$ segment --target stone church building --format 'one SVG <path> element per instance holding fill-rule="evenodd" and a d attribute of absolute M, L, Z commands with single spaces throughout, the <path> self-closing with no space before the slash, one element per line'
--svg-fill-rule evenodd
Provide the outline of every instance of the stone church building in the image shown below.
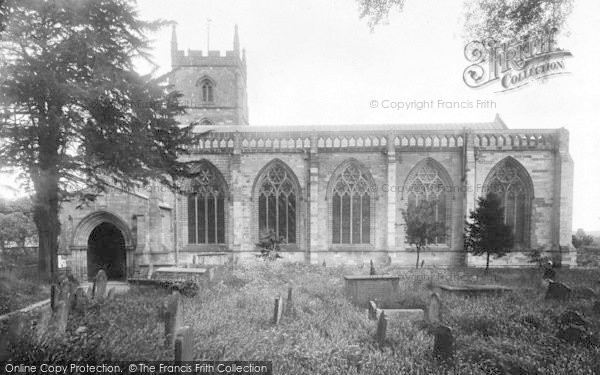
<path fill-rule="evenodd" d="M 195 161 L 196 178 L 183 184 L 183 194 L 174 194 L 166 188 L 155 185 L 139 191 L 127 191 L 111 187 L 91 205 L 77 209 L 73 203 L 64 204 L 61 211 L 60 253 L 74 274 L 85 279 L 104 267 L 111 279 L 125 279 L 147 265 L 177 265 L 239 261 L 255 255 L 260 233 L 271 230 L 284 238 L 283 257 L 287 260 L 328 265 L 360 263 L 372 261 L 414 266 L 417 254 L 405 241 L 402 211 L 423 201 L 434 202 L 433 216 L 447 229 L 420 255 L 426 266 L 481 265 L 485 260 L 466 255 L 463 250 L 463 224 L 470 211 L 476 208 L 476 199 L 490 190 L 500 195 L 504 206 L 504 221 L 513 227 L 516 243 L 513 252 L 506 257 L 493 261 L 493 265 L 516 266 L 528 264 L 528 252 L 534 248 L 550 252 L 565 265 L 576 265 L 571 235 L 573 163 L 569 153 L 569 135 L 565 129 L 509 129 L 499 117 L 484 123 L 264 127 L 250 125 L 246 89 L 247 75 L 245 52 L 241 50 L 236 27 L 232 49 L 223 54 L 218 51 L 179 50 L 174 28 L 171 44 L 172 69 L 164 78 L 182 93 L 187 112 L 181 123 L 196 122 L 198 131 L 209 131 L 198 143 L 190 145 L 186 159 Z"/>

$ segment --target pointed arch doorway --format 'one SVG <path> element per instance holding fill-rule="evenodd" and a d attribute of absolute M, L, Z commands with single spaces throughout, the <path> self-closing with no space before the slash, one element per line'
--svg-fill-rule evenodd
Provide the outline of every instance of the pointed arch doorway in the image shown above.
<path fill-rule="evenodd" d="M 107 211 L 96 211 L 83 218 L 75 230 L 71 247 L 74 260 L 74 271 L 77 276 L 92 281 L 100 269 L 104 269 L 107 274 L 109 280 L 124 281 L 132 271 L 133 264 L 132 251 L 135 247 L 131 230 L 124 220 L 115 214 Z"/>

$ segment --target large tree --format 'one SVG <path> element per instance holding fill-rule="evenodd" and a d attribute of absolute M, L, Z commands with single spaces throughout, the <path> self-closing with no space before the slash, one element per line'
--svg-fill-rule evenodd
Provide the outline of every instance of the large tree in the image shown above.
<path fill-rule="evenodd" d="M 418 205 L 412 206 L 407 209 L 402 211 L 404 222 L 406 238 L 407 243 L 415 247 L 417 255 L 416 262 L 416 268 L 420 267 L 419 266 L 421 250 L 426 249 L 430 244 L 437 242 L 439 238 L 445 237 L 447 228 L 445 227 L 443 222 L 436 220 L 436 206 L 438 203 L 434 200 L 429 201 L 421 200 Z"/>
<path fill-rule="evenodd" d="M 120 184 L 128 188 L 155 181 L 173 186 L 176 182 L 174 176 L 185 174 L 186 166 L 177 159 L 184 150 L 183 145 L 190 143 L 189 128 L 180 127 L 175 119 L 183 110 L 178 101 L 179 94 L 173 92 L 152 77 L 135 73 L 134 64 L 138 58 L 149 59 L 150 44 L 147 33 L 164 25 L 164 21 L 145 22 L 140 19 L 133 2 L 126 0 L 7 0 L 4 32 L 0 34 L 0 152 L 1 168 L 17 171 L 33 192 L 33 216 L 39 235 L 40 271 L 55 276 L 59 230 L 59 207 L 62 200 L 73 198 L 73 194 L 85 188 L 100 192 L 108 184 Z"/>
<path fill-rule="evenodd" d="M 532 38 L 553 29 L 564 30 L 566 21 L 572 10 L 574 0 L 464 0 L 464 36 L 468 41 L 492 38 L 499 42 L 504 42 L 512 40 L 518 40 L 524 37 Z M 360 17 L 367 19 L 369 25 L 372 30 L 379 24 L 386 22 L 390 12 L 403 10 L 405 0 L 358 0 Z"/>
<path fill-rule="evenodd" d="M 487 196 L 478 198 L 478 208 L 470 213 L 470 221 L 466 223 L 464 238 L 464 246 L 466 251 L 476 255 L 486 255 L 486 272 L 489 268 L 490 256 L 501 257 L 507 254 L 512 248 L 514 244 L 514 235 L 511 227 L 504 223 L 504 210 L 500 199 L 495 193 L 488 193 Z"/>

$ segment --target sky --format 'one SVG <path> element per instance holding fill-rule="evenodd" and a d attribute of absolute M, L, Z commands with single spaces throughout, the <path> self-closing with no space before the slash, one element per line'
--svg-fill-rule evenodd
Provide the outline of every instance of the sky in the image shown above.
<path fill-rule="evenodd" d="M 207 49 L 207 20 L 210 19 L 210 49 L 232 50 L 234 25 L 238 24 L 241 46 L 246 49 L 248 73 L 248 98 L 250 125 L 281 125 L 437 123 L 492 121 L 498 112 L 509 128 L 567 128 L 570 133 L 570 152 L 575 162 L 573 229 L 600 230 L 600 134 L 598 130 L 600 114 L 600 75 L 597 67 L 600 55 L 600 0 L 577 0 L 566 31 L 557 37 L 558 46 L 573 53 L 573 57 L 565 61 L 568 74 L 530 85 L 520 90 L 498 93 L 498 85 L 477 89 L 468 88 L 463 81 L 463 72 L 469 64 L 464 55 L 465 40 L 462 33 L 463 0 L 406 0 L 403 12 L 393 11 L 386 25 L 378 26 L 372 33 L 365 20 L 360 20 L 357 2 L 351 0 L 138 0 L 140 15 L 145 19 L 163 19 L 176 21 L 179 49 Z M 481 109 L 439 108 L 400 110 L 370 106 L 372 100 L 409 101 L 494 101 L 495 108 Z M 153 34 L 155 63 L 160 67 L 157 73 L 170 71 L 170 31 L 169 27 Z"/>

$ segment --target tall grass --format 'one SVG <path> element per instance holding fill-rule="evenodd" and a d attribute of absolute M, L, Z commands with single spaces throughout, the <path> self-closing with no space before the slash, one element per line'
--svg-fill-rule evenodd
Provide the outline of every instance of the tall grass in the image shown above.
<path fill-rule="evenodd" d="M 431 327 L 421 322 L 411 323 L 390 319 L 388 326 L 388 339 L 382 346 L 374 340 L 375 323 L 369 320 L 366 311 L 349 303 L 343 294 L 343 274 L 367 274 L 368 270 L 355 267 L 331 268 L 293 264 L 263 263 L 226 269 L 216 283 L 200 291 L 196 297 L 184 299 L 185 324 L 190 325 L 194 333 L 194 354 L 196 360 L 273 360 L 274 374 L 443 374 L 447 373 L 476 374 L 524 373 L 563 374 L 600 374 L 600 348 L 568 344 L 556 339 L 557 317 L 567 309 L 578 309 L 591 323 L 591 329 L 597 336 L 600 332 L 600 316 L 593 313 L 591 299 L 576 298 L 566 302 L 545 301 L 542 286 L 532 281 L 540 277 L 523 270 L 492 270 L 486 276 L 481 270 L 463 269 L 401 269 L 390 267 L 377 271 L 402 275 L 399 300 L 426 301 L 431 283 L 496 283 L 516 287 L 514 292 L 498 297 L 464 298 L 451 296 L 443 299 L 442 323 L 453 328 L 456 353 L 453 363 L 441 364 L 432 358 L 433 337 L 430 333 Z M 172 359 L 172 349 L 164 345 L 162 326 L 157 320 L 157 307 L 166 296 L 162 291 L 135 289 L 111 302 L 92 306 L 85 315 L 73 318 L 69 325 L 67 336 L 42 345 L 30 342 L 20 349 L 50 358 L 75 358 L 147 359 Z M 575 287 L 592 287 L 596 282 L 599 273 L 590 271 L 560 270 L 559 278 Z M 274 298 L 280 294 L 285 300 L 289 286 L 293 288 L 293 309 L 285 314 L 279 326 L 272 323 Z M 84 335 L 75 335 L 75 329 L 85 325 L 89 331 Z"/>

